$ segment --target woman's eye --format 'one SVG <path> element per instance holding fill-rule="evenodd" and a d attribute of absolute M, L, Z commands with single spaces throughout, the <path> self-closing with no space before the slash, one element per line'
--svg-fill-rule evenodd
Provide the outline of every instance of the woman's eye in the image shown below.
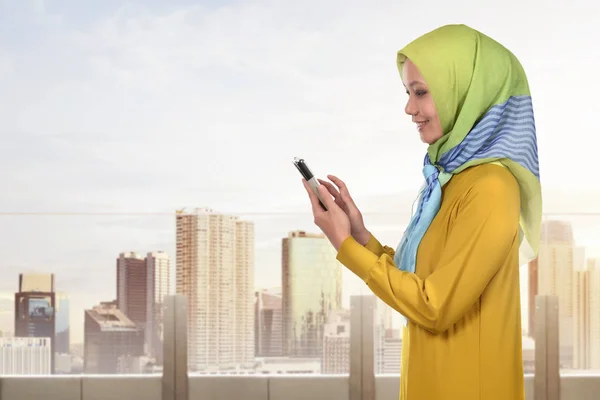
<path fill-rule="evenodd" d="M 419 97 L 421 97 L 427 94 L 427 91 L 421 90 L 417 90 L 419 91 L 415 91 L 415 94 Z"/>

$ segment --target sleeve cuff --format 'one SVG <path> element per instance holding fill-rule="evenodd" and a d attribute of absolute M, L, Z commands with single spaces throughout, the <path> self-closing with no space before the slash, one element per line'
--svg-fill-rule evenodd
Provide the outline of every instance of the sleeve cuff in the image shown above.
<path fill-rule="evenodd" d="M 378 256 L 382 255 L 384 253 L 384 249 L 381 243 L 376 239 L 374 235 L 371 235 L 371 236 L 365 246 L 365 248 L 372 252 L 373 253 Z"/>
<path fill-rule="evenodd" d="M 370 277 L 371 271 L 374 267 L 379 257 L 377 256 L 367 248 L 359 243 L 351 236 L 348 236 L 341 245 L 336 258 L 341 263 L 364 281 L 366 282 Z"/>

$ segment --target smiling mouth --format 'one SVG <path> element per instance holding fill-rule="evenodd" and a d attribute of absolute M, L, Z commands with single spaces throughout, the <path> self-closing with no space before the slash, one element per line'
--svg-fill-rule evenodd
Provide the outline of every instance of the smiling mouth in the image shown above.
<path fill-rule="evenodd" d="M 423 129 L 423 127 L 430 121 L 426 120 L 428 121 L 416 122 L 417 128 L 419 130 Z"/>

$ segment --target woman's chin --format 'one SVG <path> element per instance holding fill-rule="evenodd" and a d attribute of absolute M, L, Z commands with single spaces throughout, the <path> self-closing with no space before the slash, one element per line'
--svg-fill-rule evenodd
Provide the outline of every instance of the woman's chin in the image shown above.
<path fill-rule="evenodd" d="M 424 130 L 420 132 L 420 137 L 422 142 L 426 144 L 431 145 L 433 144 L 443 136 L 444 135 L 440 135 L 433 133 L 426 131 L 428 130 Z"/>
<path fill-rule="evenodd" d="M 423 143 L 431 145 L 432 144 L 436 141 L 434 140 L 432 140 L 431 136 L 423 133 L 421 133 L 420 136 L 421 140 Z"/>

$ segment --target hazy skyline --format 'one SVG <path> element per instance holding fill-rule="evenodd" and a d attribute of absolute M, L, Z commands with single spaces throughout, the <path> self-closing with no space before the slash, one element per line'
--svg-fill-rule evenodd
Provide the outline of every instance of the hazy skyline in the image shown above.
<path fill-rule="evenodd" d="M 484 7 L 477 1 L 402 4 L 383 1 L 276 2 L 272 1 L 172 1 L 97 1 L 0 1 L 0 181 L 4 183 L 0 212 L 172 213 L 182 207 L 209 207 L 224 213 L 238 213 L 257 224 L 256 285 L 269 286 L 276 281 L 281 238 L 290 230 L 303 229 L 316 233 L 303 187 L 291 161 L 294 156 L 304 157 L 317 175 L 332 173 L 345 180 L 366 214 L 371 211 L 385 214 L 376 218 L 366 216 L 371 230 L 395 247 L 421 180 L 420 169 L 425 148 L 403 110 L 406 99 L 395 64 L 395 52 L 418 35 L 446 23 L 465 23 L 501 41 L 519 57 L 529 77 L 537 124 L 543 185 L 545 212 L 599 211 L 600 184 L 590 180 L 588 171 L 596 171 L 594 137 L 588 121 L 596 112 L 595 94 L 600 88 L 600 58 L 591 29 L 596 29 L 593 5 L 577 1 L 550 7 L 515 0 Z M 71 314 L 83 319 L 83 309 L 115 297 L 115 265 L 119 252 L 166 250 L 174 258 L 174 215 L 140 216 L 1 215 L 0 236 L 2 291 L 15 292 L 20 271 L 55 272 L 57 288 L 71 295 Z M 306 212 L 301 219 L 274 216 L 242 215 L 248 212 Z M 600 232 L 599 223 L 581 221 L 583 232 Z M 73 325 L 73 341 L 82 336 L 83 327 Z M 600 238 L 585 235 L 591 247 Z M 365 288 L 348 277 L 352 287 Z"/>

